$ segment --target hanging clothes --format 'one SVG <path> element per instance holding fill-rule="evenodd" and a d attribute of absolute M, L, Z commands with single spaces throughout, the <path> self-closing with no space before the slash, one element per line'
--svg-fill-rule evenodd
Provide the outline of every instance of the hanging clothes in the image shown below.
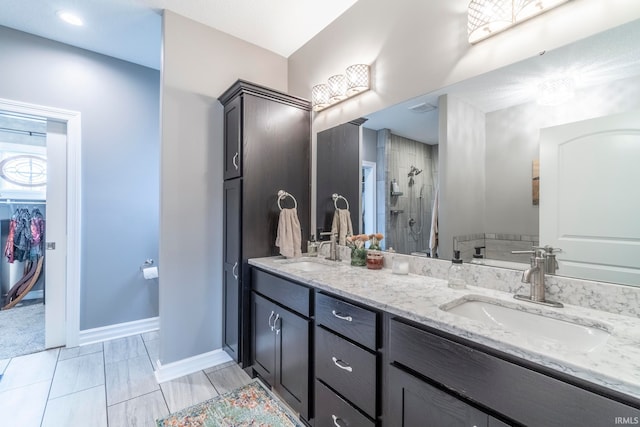
<path fill-rule="evenodd" d="M 29 257 L 30 260 L 35 261 L 41 256 L 43 255 L 42 238 L 43 240 L 45 224 L 43 215 L 38 208 L 34 208 L 31 213 L 30 227 L 31 235 L 31 245 Z"/>
<path fill-rule="evenodd" d="M 19 209 L 17 213 L 15 234 L 14 237 L 14 256 L 15 260 L 23 262 L 30 259 L 29 258 L 32 240 L 31 229 L 31 217 L 28 209 Z"/>
<path fill-rule="evenodd" d="M 13 215 L 10 222 L 8 235 L 4 250 L 5 257 L 6 255 L 8 263 L 30 261 L 36 261 L 39 257 L 43 256 L 43 242 L 45 227 L 45 222 L 44 217 L 38 208 L 34 208 L 31 214 L 28 209 L 20 208 Z"/>
<path fill-rule="evenodd" d="M 13 263 L 15 258 L 14 257 L 14 240 L 16 224 L 16 220 L 12 216 L 9 226 L 9 230 L 7 240 L 5 245 L 4 254 L 6 256 L 9 263 Z"/>

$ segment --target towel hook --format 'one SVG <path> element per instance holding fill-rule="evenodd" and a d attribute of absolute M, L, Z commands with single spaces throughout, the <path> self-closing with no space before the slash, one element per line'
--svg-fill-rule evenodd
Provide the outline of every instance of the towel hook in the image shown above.
<path fill-rule="evenodd" d="M 343 199 L 346 205 L 346 210 L 349 210 L 349 203 L 347 199 L 343 196 L 336 193 L 335 192 L 332 196 L 332 197 L 334 204 L 335 209 L 337 210 L 339 209 L 337 205 L 339 199 Z"/>
<path fill-rule="evenodd" d="M 281 201 L 287 197 L 289 197 L 293 200 L 294 204 L 294 209 L 297 209 L 297 202 L 294 196 L 287 192 L 283 190 L 279 190 L 278 193 L 278 201 L 277 201 L 279 209 L 282 210 Z"/>

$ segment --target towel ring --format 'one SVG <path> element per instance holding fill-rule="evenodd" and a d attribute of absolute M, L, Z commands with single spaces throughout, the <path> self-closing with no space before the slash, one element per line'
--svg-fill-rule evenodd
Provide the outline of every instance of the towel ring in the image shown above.
<path fill-rule="evenodd" d="M 337 211 L 339 209 L 337 205 L 339 199 L 345 200 L 344 201 L 346 205 L 346 210 L 349 210 L 349 203 L 345 197 L 336 193 L 335 192 L 332 196 L 332 198 L 334 202 L 334 206 Z"/>
<path fill-rule="evenodd" d="M 294 196 L 289 193 L 284 191 L 285 190 L 279 190 L 278 193 L 278 199 L 277 203 L 280 210 L 282 210 L 281 201 L 287 197 L 289 197 L 293 200 L 294 204 L 294 209 L 297 209 L 297 202 Z"/>

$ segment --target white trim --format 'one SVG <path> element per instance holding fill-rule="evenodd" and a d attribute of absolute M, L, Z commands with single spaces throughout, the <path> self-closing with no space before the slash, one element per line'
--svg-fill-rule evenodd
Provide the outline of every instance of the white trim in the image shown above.
<path fill-rule="evenodd" d="M 65 312 L 66 316 L 66 347 L 73 347 L 79 345 L 80 321 L 80 288 L 81 266 L 81 152 L 81 112 L 49 107 L 9 100 L 0 98 L 0 109 L 23 114 L 34 115 L 65 122 L 67 126 L 67 223 L 66 302 Z"/>
<path fill-rule="evenodd" d="M 159 329 L 159 317 L 153 317 L 139 320 L 101 327 L 80 331 L 79 336 L 79 345 L 85 345 L 129 336 L 154 331 Z"/>
<path fill-rule="evenodd" d="M 377 193 L 377 178 L 376 163 L 371 161 L 363 160 L 362 163 L 361 169 L 371 169 L 371 174 L 372 176 L 366 184 L 365 182 L 365 187 L 371 194 L 372 203 L 373 209 L 371 216 L 373 219 L 373 233 L 377 233 L 377 199 L 376 201 Z M 362 226 L 362 233 L 367 234 L 367 232 Z M 361 213 L 360 219 L 361 223 L 364 219 L 363 217 Z"/>
<path fill-rule="evenodd" d="M 224 350 L 219 349 L 213 351 L 201 354 L 164 365 L 163 366 L 159 360 L 156 362 L 157 368 L 154 372 L 157 382 L 162 383 L 194 373 L 198 371 L 222 364 L 233 360 Z"/>

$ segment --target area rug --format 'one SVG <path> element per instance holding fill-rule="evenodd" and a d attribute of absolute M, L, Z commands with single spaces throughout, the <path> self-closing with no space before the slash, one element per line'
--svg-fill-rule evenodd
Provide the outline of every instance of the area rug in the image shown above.
<path fill-rule="evenodd" d="M 31 304 L 32 303 L 22 304 L 7 310 L 0 310 L 0 360 L 37 352 L 45 349 L 45 307 L 41 299 L 39 303 Z"/>
<path fill-rule="evenodd" d="M 304 427 L 288 409 L 284 407 L 272 393 L 257 380 L 249 384 L 194 406 L 182 410 L 157 421 L 157 427 L 265 427 L 269 426 L 286 427 Z"/>

